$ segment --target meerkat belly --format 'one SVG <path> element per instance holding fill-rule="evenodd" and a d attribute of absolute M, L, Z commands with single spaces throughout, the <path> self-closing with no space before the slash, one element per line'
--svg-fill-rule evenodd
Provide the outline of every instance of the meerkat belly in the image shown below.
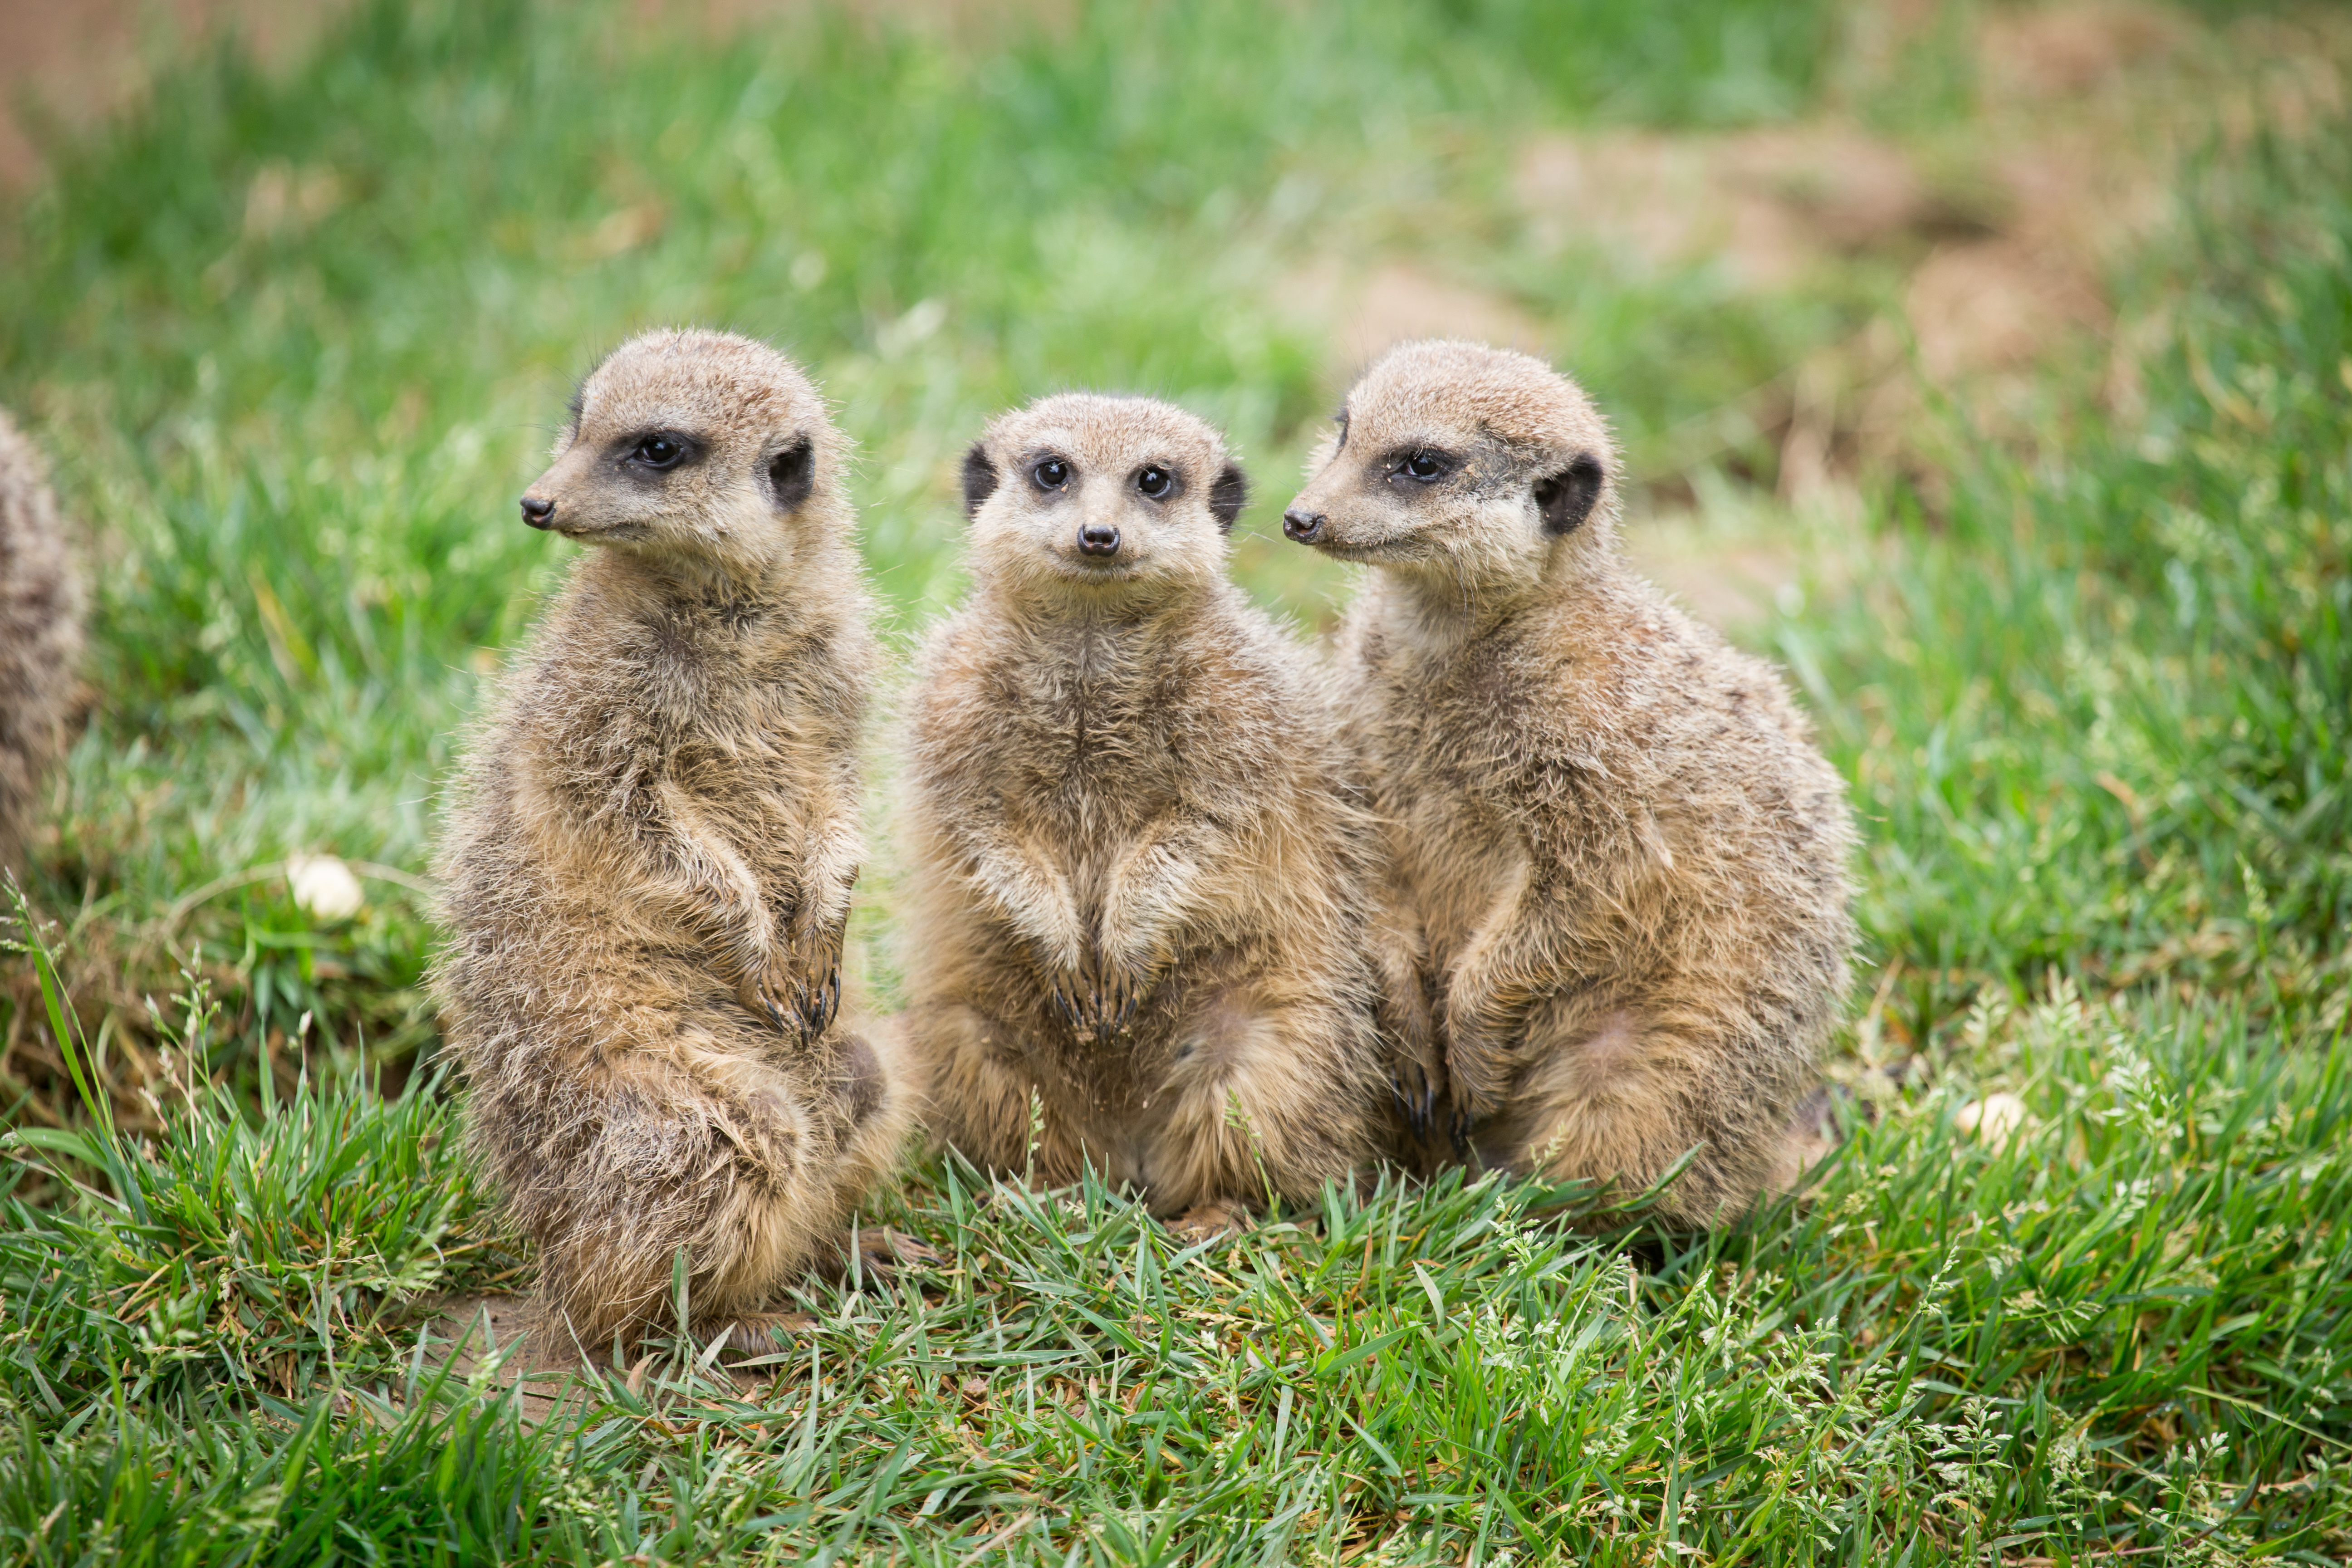
<path fill-rule="evenodd" d="M 1205 960 L 1180 986 L 1161 1038 L 1137 1058 L 1150 1080 L 1138 1095 L 1128 1122 L 1126 1151 L 1134 1171 L 1129 1179 L 1160 1201 L 1188 1205 L 1222 1183 L 1214 1169 L 1230 1164 L 1229 1149 L 1254 1138 L 1246 1104 L 1263 1100 L 1269 1083 L 1297 1080 L 1295 1043 L 1285 1037 L 1272 995 L 1261 978 L 1236 972 L 1229 954 Z"/>

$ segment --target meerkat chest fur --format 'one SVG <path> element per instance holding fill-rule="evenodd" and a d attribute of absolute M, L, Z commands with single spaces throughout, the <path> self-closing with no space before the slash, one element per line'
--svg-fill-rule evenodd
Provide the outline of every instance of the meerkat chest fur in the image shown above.
<path fill-rule="evenodd" d="M 1657 837 L 1643 802 L 1655 759 L 1643 753 L 1643 720 L 1626 655 L 1647 642 L 1639 627 L 1594 628 L 1574 606 L 1538 604 L 1474 625 L 1434 627 L 1403 605 L 1370 605 L 1354 643 L 1359 716 L 1376 795 L 1392 826 L 1395 874 L 1420 903 L 1428 940 L 1441 954 L 1466 942 L 1499 897 L 1514 896 L 1538 874 L 1562 882 L 1562 896 L 1596 892 L 1625 869 L 1622 858 L 1607 851 L 1627 837 Z"/>
<path fill-rule="evenodd" d="M 1183 749 L 1180 737 L 1190 715 L 1191 659 L 1181 643 L 1155 637 L 1148 627 L 1081 623 L 1040 638 L 1019 679 L 1024 689 L 1019 709 L 1027 714 L 1043 760 L 1059 762 L 1053 787 L 1044 792 L 1041 802 L 1076 828 L 1099 832 L 1143 822 L 1175 805 Z"/>
<path fill-rule="evenodd" d="M 1032 837 L 1062 866 L 1082 902 L 1098 900 L 1103 879 L 1128 846 L 1170 816 L 1197 808 L 1206 779 L 1227 766 L 1226 747 L 1206 731 L 1217 721 L 1209 701 L 1221 692 L 1229 704 L 1237 686 L 1255 683 L 1238 676 L 1213 615 L 1147 623 L 1073 622 L 1032 628 L 988 674 L 976 757 L 1014 830 Z"/>
<path fill-rule="evenodd" d="M 854 805 L 842 796 L 865 700 L 851 634 L 827 617 L 811 617 L 764 595 L 744 592 L 691 591 L 646 580 L 629 564 L 599 555 L 587 561 L 542 633 L 524 696 L 525 732 L 534 739 L 519 752 L 526 790 L 551 809 L 529 815 L 550 829 L 550 839 L 600 860 L 612 836 L 633 840 L 654 816 L 684 804 L 746 850 L 793 852 L 801 831 Z"/>

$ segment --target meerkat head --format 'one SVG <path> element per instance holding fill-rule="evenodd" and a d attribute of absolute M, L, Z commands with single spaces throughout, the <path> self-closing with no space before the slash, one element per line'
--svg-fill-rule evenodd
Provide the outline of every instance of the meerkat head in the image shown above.
<path fill-rule="evenodd" d="M 1342 559 L 1379 563 L 1464 588 L 1535 584 L 1608 545 L 1614 525 L 1619 463 L 1604 421 L 1582 390 L 1538 359 L 1473 343 L 1439 341 L 1403 344 L 1383 356 L 1351 387 L 1329 436 L 1308 459 L 1308 482 L 1284 515 L 1285 534 Z"/>
<path fill-rule="evenodd" d="M 764 344 L 733 334 L 695 330 L 658 330 L 633 338 L 604 359 L 582 384 L 550 467 L 520 498 L 521 514 L 529 525 L 656 560 L 756 574 L 788 563 L 815 542 L 844 531 L 839 498 L 839 437 L 814 386 L 797 366 Z"/>
<path fill-rule="evenodd" d="M 1073 592 L 1111 599 L 1219 574 L 1225 556 L 1224 538 L 1246 500 L 1246 479 L 1214 428 L 1180 408 L 1149 398 L 1064 393 L 995 419 L 964 457 L 962 484 L 978 574 L 1059 593 Z"/>

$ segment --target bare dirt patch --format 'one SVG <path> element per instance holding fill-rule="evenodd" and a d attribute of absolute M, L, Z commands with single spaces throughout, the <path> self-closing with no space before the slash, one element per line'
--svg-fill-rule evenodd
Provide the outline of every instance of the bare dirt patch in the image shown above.
<path fill-rule="evenodd" d="M 278 68 L 297 60 L 352 0 L 0 0 L 0 191 L 21 190 L 37 183 L 45 169 L 37 129 L 47 121 L 72 132 L 87 130 L 139 100 L 160 65 L 233 35 L 267 68 Z M 1066 28 L 1076 11 L 1069 0 L 851 0 L 851 10 L 980 39 L 1024 22 Z M 714 37 L 725 37 L 774 18 L 811 9 L 811 0 L 636 0 L 645 16 L 682 16 Z"/>
<path fill-rule="evenodd" d="M 1643 267 L 1683 265 L 1715 258 L 1744 287 L 1776 290 L 1800 282 L 1811 268 L 1838 257 L 1977 226 L 1967 211 L 1924 179 L 1905 151 L 1843 123 L 1824 121 L 1714 137 L 1621 132 L 1545 135 L 1521 149 L 1513 184 L 1537 245 L 1554 253 L 1574 247 L 1595 249 Z"/>
<path fill-rule="evenodd" d="M 199 47 L 226 33 L 238 37 L 266 66 L 278 66 L 296 58 L 350 0 L 0 0 L 0 188 L 22 188 L 37 182 L 45 167 L 34 131 L 45 118 L 72 130 L 86 129 L 136 100 L 152 79 L 155 63 Z"/>

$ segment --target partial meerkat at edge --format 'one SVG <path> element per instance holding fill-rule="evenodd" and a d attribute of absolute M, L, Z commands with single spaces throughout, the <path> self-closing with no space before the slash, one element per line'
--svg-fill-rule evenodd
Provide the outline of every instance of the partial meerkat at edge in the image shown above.
<path fill-rule="evenodd" d="M 43 786 L 71 728 L 83 635 L 84 591 L 43 458 L 30 440 L 0 410 L 0 867 L 24 874 L 23 859 L 41 808 Z"/>
<path fill-rule="evenodd" d="M 1216 432 L 1184 411 L 1150 400 L 1070 393 L 993 421 L 963 464 L 973 588 L 968 602 L 929 637 L 909 699 L 898 834 L 911 894 L 901 922 L 910 1047 L 928 1065 L 931 1126 L 976 1164 L 1066 1184 L 1088 1165 L 1192 1229 L 1225 1229 L 1275 1194 L 1309 1202 L 1328 1180 L 1351 1180 L 1379 1152 L 1381 1088 L 1370 969 L 1358 934 L 1367 824 L 1348 795 L 1312 658 L 1225 579 L 1226 533 L 1244 503 L 1244 480 Z"/>
<path fill-rule="evenodd" d="M 752 1324 L 772 1294 L 808 1268 L 835 1263 L 848 1211 L 897 1156 L 914 1109 L 890 1037 L 838 1024 L 842 936 L 861 854 L 859 740 L 877 659 L 841 475 L 843 441 L 808 378 L 768 346 L 727 333 L 659 330 L 629 341 L 587 376 L 550 468 L 521 499 L 524 521 L 593 546 L 575 563 L 469 745 L 437 860 L 451 940 L 433 976 L 445 1026 L 470 1085 L 470 1131 L 519 1222 L 540 1244 L 547 1332 L 589 1348 L 671 1320 L 674 1258 L 684 1250 L 695 1326 Z"/>
<path fill-rule="evenodd" d="M 1691 620 L 1624 563 L 1616 541 L 1620 463 L 1603 421 L 1581 390 L 1538 359 L 1470 343 L 1432 341 L 1392 349 L 1354 384 L 1284 522 L 1290 538 L 1374 569 L 1339 634 L 1340 701 L 1388 846 L 1377 941 L 1393 1073 L 1418 1130 L 1483 1163 L 1643 1190 L 1694 1147 L 1698 1157 L 1660 1200 L 1664 1218 L 1700 1225 L 1733 1215 L 1795 1172 L 1788 1125 L 1844 1000 L 1853 941 L 1846 865 L 1854 840 L 1842 785 L 1775 671 Z"/>

